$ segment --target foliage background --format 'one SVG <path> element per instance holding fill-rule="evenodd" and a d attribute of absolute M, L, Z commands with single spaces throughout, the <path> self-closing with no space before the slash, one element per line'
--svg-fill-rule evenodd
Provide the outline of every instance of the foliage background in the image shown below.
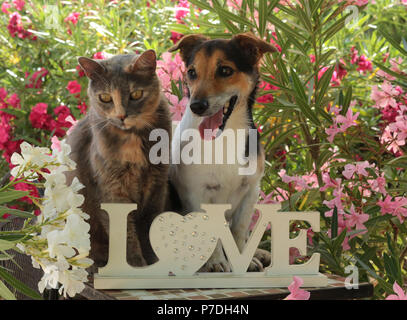
<path fill-rule="evenodd" d="M 3 1 L 0 16 L 0 112 L 0 145 L 4 155 L 0 165 L 3 176 L 11 167 L 9 158 L 23 140 L 39 146 L 50 146 L 52 136 L 62 137 L 72 124 L 68 117 L 79 120 L 87 110 L 86 88 L 87 82 L 77 65 L 77 56 L 102 58 L 108 54 L 117 54 L 155 49 L 160 59 L 158 71 L 175 119 L 179 121 L 186 104 L 183 87 L 183 66 L 178 56 L 172 56 L 165 51 L 184 34 L 201 33 L 213 37 L 228 38 L 237 33 L 250 31 L 279 47 L 279 51 L 264 58 L 259 94 L 254 114 L 267 155 L 266 173 L 262 183 L 261 203 L 282 202 L 284 210 L 319 210 L 322 218 L 322 232 L 318 234 L 308 233 L 310 253 L 320 251 L 322 258 L 322 271 L 347 276 L 347 266 L 357 265 L 361 281 L 372 281 L 375 285 L 375 298 L 383 298 L 393 292 L 393 282 L 405 287 L 407 277 L 406 180 L 406 165 L 404 128 L 407 81 L 403 59 L 407 54 L 406 31 L 407 7 L 405 1 L 378 0 L 374 1 L 301 0 L 295 1 L 251 0 L 176 1 L 172 0 L 98 1 Z M 15 189 L 30 191 L 32 196 L 38 196 L 37 191 L 22 182 Z M 292 263 L 301 263 L 308 259 L 292 251 Z M 29 199 L 9 204 L 27 209 L 31 204 Z M 293 236 L 303 227 L 310 226 L 292 223 Z M 347 21 L 352 12 L 356 12 L 356 20 Z M 391 137 L 384 135 L 392 127 Z M 351 175 L 347 173 L 352 169 L 356 172 Z"/>

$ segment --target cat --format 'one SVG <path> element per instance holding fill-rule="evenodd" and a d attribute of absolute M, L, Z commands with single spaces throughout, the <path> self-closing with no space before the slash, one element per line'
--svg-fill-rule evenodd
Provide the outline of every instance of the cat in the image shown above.
<path fill-rule="evenodd" d="M 149 150 L 155 142 L 148 139 L 152 129 L 164 129 L 171 140 L 171 120 L 167 102 L 161 91 L 161 86 L 156 73 L 156 53 L 152 50 L 148 50 L 140 55 L 117 55 L 105 60 L 95 60 L 84 57 L 78 57 L 79 64 L 89 79 L 88 92 L 90 107 L 86 116 L 77 123 L 67 140 L 72 149 L 71 157 L 77 164 L 77 169 L 71 173 L 70 180 L 76 175 L 85 187 L 83 192 L 85 199 L 83 210 L 90 215 L 91 250 L 89 255 L 94 261 L 93 271 L 107 263 L 108 251 L 108 214 L 100 209 L 100 203 L 138 203 L 137 211 L 130 213 L 128 219 L 127 260 L 130 265 L 139 266 L 154 263 L 157 259 L 151 247 L 148 235 L 151 223 L 155 216 L 164 211 L 168 188 L 168 163 L 151 164 L 149 160 Z"/>

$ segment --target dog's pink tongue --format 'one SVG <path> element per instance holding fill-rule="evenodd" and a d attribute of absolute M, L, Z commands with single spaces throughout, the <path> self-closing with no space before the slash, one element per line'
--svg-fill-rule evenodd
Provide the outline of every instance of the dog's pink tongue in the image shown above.
<path fill-rule="evenodd" d="M 205 117 L 199 126 L 199 131 L 202 139 L 211 140 L 215 138 L 216 131 L 222 123 L 223 113 L 223 109 L 221 108 L 218 112 L 213 115 L 209 117 Z M 207 135 L 205 138 L 204 131 L 206 129 L 210 129 L 212 130 L 211 135 Z"/>

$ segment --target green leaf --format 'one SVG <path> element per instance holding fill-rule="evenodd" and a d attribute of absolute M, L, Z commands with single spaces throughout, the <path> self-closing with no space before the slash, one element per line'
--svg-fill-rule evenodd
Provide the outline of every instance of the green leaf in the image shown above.
<path fill-rule="evenodd" d="M 19 199 L 29 194 L 29 192 L 27 191 L 11 190 L 13 191 L 6 191 L 0 192 L 0 204 L 7 203 L 17 199 Z"/>
<path fill-rule="evenodd" d="M 317 85 L 316 90 L 320 89 L 319 90 L 316 95 L 316 108 L 322 108 L 321 103 L 322 100 L 326 93 L 330 83 L 334 69 L 334 66 L 332 66 L 327 70 L 325 71 L 321 78 L 317 83 Z"/>
<path fill-rule="evenodd" d="M 345 115 L 347 112 L 349 108 L 352 97 L 352 86 L 350 86 L 346 92 L 346 94 L 343 101 L 343 107 L 340 113 L 341 115 Z"/>
<path fill-rule="evenodd" d="M 0 216 L 6 213 L 15 216 L 23 218 L 32 218 L 36 216 L 28 212 L 16 209 L 13 209 L 0 205 Z"/>
<path fill-rule="evenodd" d="M 0 251 L 5 251 L 10 249 L 14 247 L 16 245 L 12 242 L 1 239 L 0 240 Z"/>
<path fill-rule="evenodd" d="M 16 300 L 16 297 L 14 295 L 6 286 L 1 280 L 0 283 L 0 297 L 1 297 L 7 300 Z"/>
<path fill-rule="evenodd" d="M 259 0 L 259 11 L 258 9 L 259 17 L 259 25 L 258 30 L 261 37 L 265 36 L 264 35 L 267 23 L 267 12 L 268 14 L 267 5 L 268 0 Z"/>
<path fill-rule="evenodd" d="M 42 300 L 42 296 L 38 293 L 16 278 L 7 272 L 2 268 L 0 268 L 0 278 L 1 278 L 14 288 L 23 294 L 34 299 L 38 300 Z"/>
<path fill-rule="evenodd" d="M 338 215 L 337 208 L 335 205 L 333 212 L 332 218 L 331 231 L 331 238 L 333 239 L 337 237 L 338 233 Z"/>
<path fill-rule="evenodd" d="M 407 56 L 407 51 L 403 48 L 402 48 L 397 40 L 391 35 L 386 31 L 385 31 L 383 27 L 378 27 L 377 30 L 387 41 L 391 43 L 392 46 L 398 50 L 402 54 Z"/>

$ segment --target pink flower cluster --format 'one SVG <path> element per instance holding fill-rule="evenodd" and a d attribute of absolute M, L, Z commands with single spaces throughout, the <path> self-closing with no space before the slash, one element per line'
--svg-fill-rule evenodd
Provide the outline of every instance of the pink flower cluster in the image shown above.
<path fill-rule="evenodd" d="M 32 109 L 29 116 L 29 119 L 33 127 L 35 128 L 47 130 L 51 132 L 54 131 L 54 133 L 57 137 L 61 137 L 65 136 L 66 132 L 63 128 L 70 128 L 73 124 L 66 119 L 72 116 L 68 107 L 61 105 L 54 109 L 55 119 L 47 112 L 48 105 L 45 103 L 37 103 Z"/>
<path fill-rule="evenodd" d="M 49 74 L 49 71 L 47 69 L 43 68 L 41 68 L 41 69 L 33 73 L 31 76 L 29 72 L 27 72 L 25 73 L 25 77 L 28 78 L 28 83 L 26 86 L 26 88 L 41 88 L 43 82 L 45 77 Z"/>
<path fill-rule="evenodd" d="M 183 20 L 184 17 L 186 17 L 189 11 L 189 2 L 186 0 L 179 0 L 176 6 L 175 18 L 176 18 L 178 24 L 186 24 Z M 182 37 L 183 35 L 177 32 L 172 31 L 171 34 L 171 40 L 174 44 L 178 42 Z"/>
<path fill-rule="evenodd" d="M 388 80 L 384 80 L 380 87 L 376 85 L 372 87 L 371 99 L 375 102 L 374 107 L 379 109 L 382 115 L 383 122 L 382 126 L 383 130 L 381 138 L 381 142 L 387 144 L 387 149 L 391 152 L 398 156 L 404 153 L 401 147 L 406 145 L 407 131 L 407 95 L 400 86 L 393 86 Z M 385 74 L 380 74 L 386 78 Z M 396 70 L 394 66 L 392 70 Z"/>
<path fill-rule="evenodd" d="M 23 25 L 21 15 L 17 12 L 13 12 L 15 13 L 10 14 L 9 25 L 8 23 L 7 30 L 8 28 L 10 34 L 13 38 L 17 36 L 17 37 L 22 39 L 29 38 L 36 41 L 37 37 L 36 36 L 32 36 L 32 33 L 26 30 Z M 28 24 L 32 22 L 27 18 L 26 17 Z"/>
<path fill-rule="evenodd" d="M 23 140 L 14 140 L 12 137 L 12 130 L 13 132 L 12 124 L 12 120 L 16 117 L 8 113 L 1 111 L 3 109 L 13 108 L 20 109 L 20 100 L 17 94 L 13 94 L 6 98 L 9 94 L 4 88 L 0 88 L 0 148 L 3 152 L 3 156 L 10 165 L 10 160 L 11 156 L 14 152 L 19 151 L 19 147 L 22 141 Z"/>
<path fill-rule="evenodd" d="M 170 110 L 173 114 L 172 119 L 175 121 L 180 121 L 185 110 L 188 100 L 186 96 L 185 92 L 182 92 L 183 96 L 180 98 L 172 93 L 172 81 L 178 86 L 179 83 L 182 83 L 185 70 L 185 66 L 178 52 L 176 55 L 175 53 L 174 58 L 170 52 L 166 52 L 162 54 L 162 59 L 157 61 L 157 74 L 161 81 L 165 96 L 166 96 L 170 104 Z"/>
<path fill-rule="evenodd" d="M 398 218 L 401 224 L 404 220 L 407 216 L 407 198 L 405 197 L 395 197 L 392 201 L 392 197 L 388 194 L 385 199 L 382 201 L 377 202 L 378 206 L 380 206 L 382 215 L 389 214 L 398 217 Z"/>
<path fill-rule="evenodd" d="M 358 50 L 357 50 L 354 45 L 351 49 L 351 64 L 357 64 L 357 69 L 355 69 L 361 73 L 366 73 L 366 71 L 370 71 L 373 69 L 372 62 L 364 55 L 359 56 L 358 54 Z"/>
<path fill-rule="evenodd" d="M 337 133 L 344 133 L 349 127 L 357 125 L 356 121 L 359 115 L 359 111 L 354 114 L 350 106 L 347 112 L 346 116 L 340 115 L 341 107 L 337 108 L 338 107 L 331 107 L 330 112 L 331 114 L 332 112 L 335 117 L 333 119 L 333 123 L 330 127 L 325 129 L 325 131 L 328 136 L 327 140 L 332 143 Z"/>

